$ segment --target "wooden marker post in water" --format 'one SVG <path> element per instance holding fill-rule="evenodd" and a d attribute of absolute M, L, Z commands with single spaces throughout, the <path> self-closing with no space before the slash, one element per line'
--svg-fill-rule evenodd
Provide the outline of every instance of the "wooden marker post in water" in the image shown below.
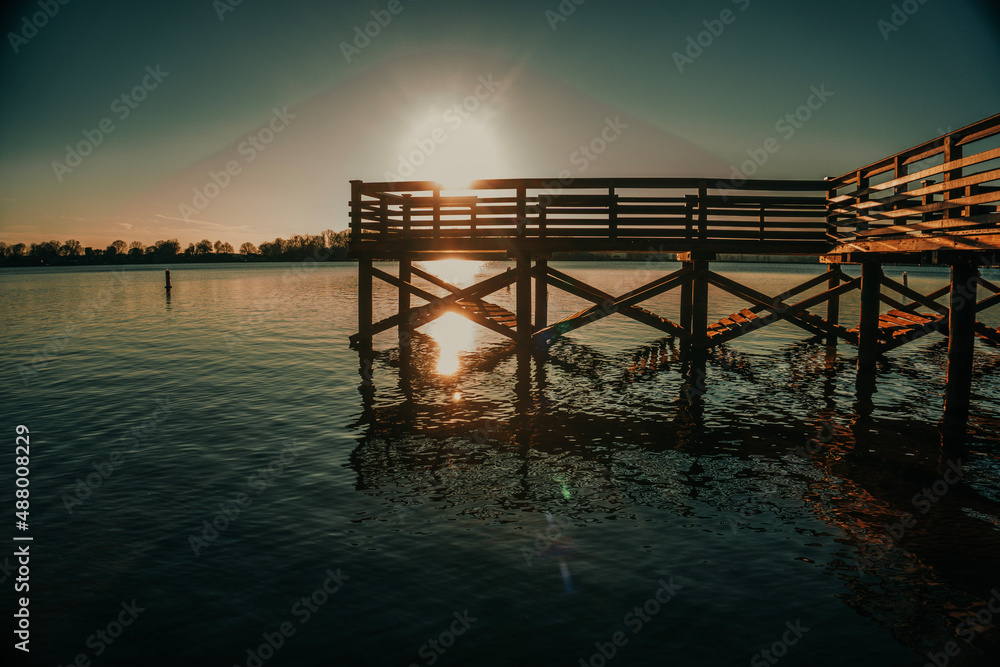
<path fill-rule="evenodd" d="M 165 270 L 165 289 L 169 291 L 171 288 L 170 272 L 169 270 Z"/>

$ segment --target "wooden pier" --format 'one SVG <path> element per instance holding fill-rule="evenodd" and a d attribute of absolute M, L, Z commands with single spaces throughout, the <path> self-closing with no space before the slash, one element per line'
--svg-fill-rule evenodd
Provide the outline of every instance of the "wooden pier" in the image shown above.
<path fill-rule="evenodd" d="M 858 385 L 873 375 L 879 355 L 933 332 L 949 337 L 945 419 L 963 424 L 968 412 L 975 338 L 1000 346 L 1000 331 L 977 321 L 977 313 L 1000 303 L 1000 287 L 980 277 L 978 268 L 1000 264 L 1000 114 L 836 177 L 823 180 L 748 180 L 739 187 L 713 178 L 582 178 L 564 182 L 542 179 L 482 180 L 461 191 L 447 191 L 435 182 L 352 182 L 350 254 L 358 260 L 358 331 L 350 340 L 367 357 L 374 335 L 396 327 L 403 347 L 409 332 L 451 311 L 511 339 L 523 349 L 541 351 L 562 335 L 613 314 L 625 316 L 674 337 L 691 350 L 706 350 L 778 321 L 790 322 L 832 346 L 841 340 L 858 347 Z M 554 254 L 562 251 L 676 253 L 680 268 L 621 295 L 611 295 L 548 265 Z M 780 294 L 765 294 L 712 270 L 711 264 L 721 253 L 819 256 L 828 270 Z M 442 259 L 514 260 L 515 268 L 461 289 L 415 266 L 413 262 Z M 883 275 L 884 264 L 943 265 L 951 267 L 950 285 L 926 295 Z M 559 289 L 594 304 L 560 321 L 548 322 L 548 289 Z M 376 278 L 398 288 L 398 312 L 378 322 L 373 322 L 372 285 Z M 716 322 L 708 322 L 708 285 L 744 300 L 747 306 Z M 639 305 L 669 290 L 680 290 L 680 307 L 676 322 Z M 860 291 L 860 317 L 857 323 L 840 322 L 840 298 L 854 290 Z M 486 300 L 489 295 L 513 283 L 517 293 L 514 313 Z M 397 262 L 397 276 L 372 266 L 375 259 Z M 446 291 L 443 297 L 419 287 L 415 277 Z M 861 265 L 861 276 L 853 279 L 840 268 L 846 264 Z M 823 292 L 796 300 L 799 295 L 822 286 Z M 411 295 L 427 303 L 413 307 Z"/>

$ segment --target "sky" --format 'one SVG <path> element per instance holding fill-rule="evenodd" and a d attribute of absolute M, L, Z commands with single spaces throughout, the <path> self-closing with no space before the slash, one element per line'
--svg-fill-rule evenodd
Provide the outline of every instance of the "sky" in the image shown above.
<path fill-rule="evenodd" d="M 818 2 L 751 0 L 620 2 L 589 0 L 434 1 L 183 0 L 169 3 L 99 0 L 34 0 L 4 8 L 0 52 L 0 240 L 9 244 L 74 239 L 86 246 L 176 238 L 184 245 L 205 238 L 239 244 L 347 228 L 350 180 L 432 179 L 455 186 L 476 178 L 582 176 L 664 176 L 798 178 L 836 176 L 1000 111 L 1000 16 L 989 1 L 961 0 Z"/>

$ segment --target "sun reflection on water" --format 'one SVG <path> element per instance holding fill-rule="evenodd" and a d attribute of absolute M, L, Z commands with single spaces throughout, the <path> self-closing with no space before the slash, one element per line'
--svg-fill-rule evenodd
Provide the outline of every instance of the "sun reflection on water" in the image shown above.
<path fill-rule="evenodd" d="M 460 369 L 460 353 L 474 349 L 476 324 L 456 313 L 450 311 L 421 329 L 437 343 L 439 350 L 436 371 L 439 375 L 452 375 Z M 448 260 L 424 262 L 419 265 L 426 271 L 457 287 L 466 287 L 474 283 L 477 275 L 482 266 L 482 262 L 465 260 Z"/>

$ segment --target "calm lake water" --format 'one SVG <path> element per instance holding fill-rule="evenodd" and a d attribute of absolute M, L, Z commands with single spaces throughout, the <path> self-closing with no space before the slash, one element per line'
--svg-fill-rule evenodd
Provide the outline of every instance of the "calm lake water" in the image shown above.
<path fill-rule="evenodd" d="M 0 473 L 4 489 L 13 490 L 15 425 L 30 427 L 30 530 L 30 553 L 31 664 L 156 665 L 811 665 L 915 665 L 995 665 L 1000 659 L 1000 617 L 987 606 L 1000 583 L 1000 352 L 977 341 L 972 415 L 967 443 L 955 444 L 939 434 L 947 342 L 937 333 L 893 351 L 879 367 L 876 393 L 867 401 L 855 391 L 856 348 L 843 343 L 832 352 L 789 323 L 776 323 L 711 353 L 701 399 L 685 389 L 686 360 L 677 344 L 622 316 L 612 316 L 558 341 L 547 360 L 519 359 L 498 335 L 449 315 L 414 338 L 414 369 L 402 374 L 394 330 L 376 338 L 375 395 L 360 391 L 359 359 L 346 342 L 356 328 L 355 265 L 174 265 L 172 294 L 163 293 L 163 266 L 0 271 L 3 422 L 11 453 Z M 556 267 L 616 295 L 678 268 L 674 263 L 554 263 Z M 775 295 L 822 270 L 821 266 L 717 264 L 713 269 Z M 429 269 L 462 286 L 504 269 L 503 264 L 454 263 Z M 946 271 L 909 267 L 909 285 L 925 293 L 945 283 Z M 553 291 L 548 315 L 553 322 L 587 305 Z M 713 289 L 709 316 L 722 317 L 746 305 Z M 642 305 L 676 320 L 677 291 Z M 392 315 L 396 291 L 378 285 L 375 317 Z M 12 546 L 3 562 L 6 605 L 13 598 Z M 857 321 L 854 295 L 842 303 L 842 322 Z M 490 298 L 513 310 L 514 288 Z M 979 319 L 999 325 L 999 308 Z"/>

